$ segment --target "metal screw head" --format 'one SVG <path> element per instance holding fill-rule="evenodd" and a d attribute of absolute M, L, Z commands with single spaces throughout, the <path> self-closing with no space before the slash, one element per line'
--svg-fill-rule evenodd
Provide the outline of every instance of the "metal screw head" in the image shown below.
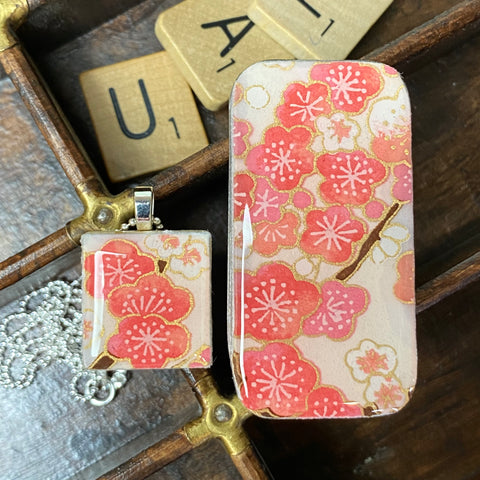
<path fill-rule="evenodd" d="M 106 207 L 101 207 L 103 208 L 100 208 L 95 217 L 96 224 L 97 223 L 101 225 L 107 225 L 113 218 L 113 214 L 112 210 Z"/>
<path fill-rule="evenodd" d="M 230 421 L 233 415 L 233 412 L 230 406 L 226 404 L 220 404 L 215 407 L 214 412 L 214 416 L 217 421 L 221 423 L 224 423 Z"/>

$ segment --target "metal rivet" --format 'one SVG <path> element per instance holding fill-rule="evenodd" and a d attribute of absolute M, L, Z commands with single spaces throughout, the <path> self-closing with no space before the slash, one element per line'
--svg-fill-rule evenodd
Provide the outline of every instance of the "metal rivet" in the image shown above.
<path fill-rule="evenodd" d="M 109 223 L 113 218 L 113 214 L 112 210 L 106 207 L 102 207 L 97 213 L 96 218 L 95 217 L 96 222 L 102 225 L 105 225 Z"/>
<path fill-rule="evenodd" d="M 214 414 L 215 418 L 218 422 L 223 423 L 230 421 L 233 415 L 233 412 L 230 406 L 226 404 L 220 404 L 216 406 L 214 410 Z"/>

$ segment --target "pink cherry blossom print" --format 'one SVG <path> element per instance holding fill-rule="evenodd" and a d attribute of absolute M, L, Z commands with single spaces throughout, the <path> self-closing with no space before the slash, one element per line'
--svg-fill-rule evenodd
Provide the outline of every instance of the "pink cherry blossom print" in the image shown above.
<path fill-rule="evenodd" d="M 254 181 L 249 175 L 244 173 L 234 175 L 233 199 L 234 209 L 234 218 L 241 218 L 246 204 L 250 208 L 253 202 L 251 194 L 252 190 L 254 186 Z"/>
<path fill-rule="evenodd" d="M 234 120 L 232 139 L 233 137 L 233 151 L 235 156 L 239 157 L 245 152 L 247 148 L 248 136 L 250 129 L 249 123 L 245 121 L 238 120 Z"/>
<path fill-rule="evenodd" d="M 189 363 L 188 368 L 205 368 L 210 366 L 212 362 L 212 351 L 211 347 L 206 347 L 200 352 L 196 354 L 194 360 Z"/>
<path fill-rule="evenodd" d="M 407 202 L 412 201 L 413 197 L 412 175 L 412 171 L 410 167 L 404 164 L 400 164 L 394 168 L 394 173 L 396 180 L 392 192 L 394 197 L 398 200 Z"/>
<path fill-rule="evenodd" d="M 394 407 L 403 397 L 400 386 L 393 384 L 383 383 L 380 387 L 378 391 L 375 392 L 376 402 L 381 408 L 385 408 Z"/>
<path fill-rule="evenodd" d="M 252 149 L 247 156 L 247 168 L 257 175 L 267 177 L 275 188 L 282 190 L 290 190 L 298 185 L 302 176 L 312 172 L 314 156 L 307 148 L 312 138 L 311 132 L 307 129 L 302 127 L 298 127 L 288 131 L 281 127 L 271 127 L 266 131 L 264 143 Z"/>
<path fill-rule="evenodd" d="M 307 418 L 354 417 L 359 417 L 363 416 L 363 409 L 355 402 L 350 402 L 346 400 L 344 394 L 334 388 L 323 386 L 312 391 L 308 398 L 308 410 L 301 416 Z"/>
<path fill-rule="evenodd" d="M 113 315 L 121 318 L 130 315 L 135 315 L 143 317 L 150 315 L 155 314 L 170 322 L 181 321 L 189 314 L 192 308 L 193 300 L 193 296 L 190 291 L 184 288 L 174 286 L 168 278 L 152 273 L 139 279 L 136 285 L 120 287 L 113 291 L 109 298 L 109 308 Z"/>
<path fill-rule="evenodd" d="M 335 339 L 343 339 L 349 336 L 355 328 L 357 317 L 364 312 L 368 299 L 368 292 L 362 288 L 354 286 L 350 286 L 346 287 L 337 281 L 326 281 L 321 288 L 321 296 L 322 300 L 319 307 L 316 312 L 305 321 L 303 327 L 303 332 L 308 335 L 326 335 L 330 338 Z"/>
<path fill-rule="evenodd" d="M 308 213 L 306 217 L 307 228 L 301 237 L 300 244 L 304 251 L 310 254 L 323 256 L 327 262 L 336 263 L 342 263 L 349 259 L 352 253 L 352 248 L 355 242 L 361 239 L 365 232 L 363 224 L 351 216 L 350 212 L 346 207 L 340 206 L 333 206 L 323 210 L 313 210 Z"/>
<path fill-rule="evenodd" d="M 244 356 L 244 364 L 245 377 L 241 389 L 241 395 L 244 405 L 248 408 L 258 412 L 267 408 L 272 414 L 284 417 L 299 415 L 306 410 L 306 400 L 317 381 L 318 374 L 315 368 L 300 357 L 296 349 L 291 346 L 281 343 L 270 343 L 262 350 L 246 350 Z"/>
<path fill-rule="evenodd" d="M 108 342 L 107 348 L 109 353 L 116 357 L 123 359 L 129 359 L 133 368 L 163 368 L 169 360 L 181 358 L 186 353 L 189 343 L 189 335 L 185 327 L 165 323 L 162 318 L 155 315 L 145 316 L 130 316 L 121 321 L 119 325 L 118 334 L 112 336 Z"/>
<path fill-rule="evenodd" d="M 251 217 L 253 222 L 256 222 L 264 220 L 272 222 L 275 222 L 279 220 L 281 216 L 281 212 L 280 207 L 284 205 L 289 199 L 289 193 L 282 193 L 271 187 L 268 181 L 263 178 L 258 178 L 255 193 L 255 199 L 251 211 Z"/>
<path fill-rule="evenodd" d="M 281 264 L 272 263 L 262 266 L 255 275 L 244 273 L 244 287 L 245 295 L 243 300 L 241 296 L 242 273 L 237 273 L 235 278 L 236 298 L 236 308 L 235 335 L 242 335 L 242 299 L 245 325 L 244 333 L 258 339 L 269 340 L 289 339 L 296 336 L 299 332 L 302 320 L 313 312 L 318 305 L 319 293 L 315 285 L 306 281 L 296 281 L 290 269 Z"/>
<path fill-rule="evenodd" d="M 383 67 L 384 71 L 387 75 L 394 76 L 399 76 L 399 75 L 398 71 L 394 68 L 388 65 L 384 64 Z"/>
<path fill-rule="evenodd" d="M 119 239 L 120 240 L 110 240 L 97 252 L 87 255 L 84 262 L 84 269 L 87 275 L 86 284 L 86 290 L 91 296 L 100 297 L 107 297 L 112 290 L 124 284 L 132 284 L 141 276 L 155 270 L 155 263 L 153 257 L 140 252 L 137 246 L 131 242 Z"/>
<path fill-rule="evenodd" d="M 386 355 L 378 353 L 375 349 L 369 349 L 365 354 L 365 356 L 357 358 L 357 363 L 359 367 L 364 373 L 369 375 L 382 369 L 387 369 L 386 359 Z"/>
<path fill-rule="evenodd" d="M 236 105 L 242 101 L 244 97 L 244 90 L 241 84 L 237 82 L 235 85 L 232 97 L 233 105 Z"/>
<path fill-rule="evenodd" d="M 351 153 L 339 152 L 335 154 L 326 154 L 319 157 L 317 161 L 317 167 L 320 172 L 325 178 L 324 182 L 320 186 L 320 190 L 325 200 L 331 203 L 338 203 L 352 205 L 362 205 L 369 201 L 372 195 L 372 189 L 386 177 L 386 169 L 381 163 L 374 159 L 367 157 L 365 153 L 361 151 L 355 151 Z"/>
<path fill-rule="evenodd" d="M 398 279 L 394 286 L 394 292 L 396 297 L 404 303 L 413 303 L 415 296 L 414 264 L 414 257 L 413 252 L 408 252 L 399 258 L 397 265 Z"/>
<path fill-rule="evenodd" d="M 350 369 L 356 381 L 365 382 L 369 377 L 379 375 L 388 376 L 392 374 L 396 367 L 397 363 L 397 356 L 395 351 L 390 345 L 379 345 L 369 339 L 365 339 L 361 343 L 358 348 L 348 351 L 346 358 L 346 362 Z"/>
<path fill-rule="evenodd" d="M 404 162 L 411 163 L 411 155 L 410 151 L 411 145 L 411 131 L 409 127 L 405 126 L 394 131 L 388 132 L 380 132 L 378 136 L 374 137 L 371 148 L 376 157 L 382 161 L 388 163 L 395 163 Z"/>
<path fill-rule="evenodd" d="M 408 398 L 400 383 L 396 377 L 392 376 L 387 377 L 379 376 L 372 376 L 369 380 L 369 385 L 365 392 L 365 398 L 370 402 L 375 404 L 382 413 L 391 413 L 397 411 L 407 403 Z"/>
<path fill-rule="evenodd" d="M 160 239 L 163 244 L 163 248 L 167 250 L 169 249 L 173 250 L 177 249 L 180 245 L 180 240 L 177 236 L 166 234 L 164 234 L 159 236 Z"/>
<path fill-rule="evenodd" d="M 342 112 L 338 112 L 329 117 L 318 117 L 316 121 L 316 129 L 322 134 L 323 144 L 323 148 L 316 151 L 336 152 L 340 150 L 347 150 L 352 151 L 355 147 L 355 139 L 360 132 L 360 128 L 358 124 L 350 119 Z"/>
<path fill-rule="evenodd" d="M 381 202 L 377 200 L 373 200 L 365 205 L 365 212 L 368 217 L 372 219 L 379 219 L 382 215 L 385 209 L 385 205 Z"/>
<path fill-rule="evenodd" d="M 336 109 L 354 113 L 359 113 L 367 106 L 368 100 L 379 93 L 381 86 L 381 75 L 374 67 L 370 66 L 347 62 L 330 62 L 332 63 L 318 64 L 313 67 L 311 73 L 311 79 L 325 82 L 330 86 L 332 101 Z"/>
<path fill-rule="evenodd" d="M 277 108 L 277 115 L 283 125 L 288 128 L 303 125 L 313 128 L 316 117 L 329 114 L 331 110 L 331 106 L 328 102 L 329 94 L 328 88 L 325 84 L 315 83 L 307 86 L 301 83 L 291 83 L 283 93 L 284 103 Z"/>
<path fill-rule="evenodd" d="M 255 237 L 253 243 L 254 250 L 264 255 L 271 255 L 278 251 L 280 248 L 287 247 L 293 247 L 297 241 L 297 230 L 299 222 L 297 217 L 294 213 L 288 212 L 276 223 L 262 222 L 254 225 Z"/>
<path fill-rule="evenodd" d="M 301 191 L 299 191 L 294 194 L 293 199 L 293 203 L 296 208 L 300 209 L 304 209 L 308 207 L 312 204 L 312 198 L 311 194 Z"/>

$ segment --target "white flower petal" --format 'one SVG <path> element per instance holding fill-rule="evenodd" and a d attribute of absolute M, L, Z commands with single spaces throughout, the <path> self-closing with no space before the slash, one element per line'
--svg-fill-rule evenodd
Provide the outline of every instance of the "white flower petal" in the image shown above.
<path fill-rule="evenodd" d="M 382 251 L 378 246 L 376 246 L 373 248 L 372 255 L 372 259 L 375 264 L 378 264 L 383 262 L 386 258 L 385 254 Z"/>
<path fill-rule="evenodd" d="M 400 248 L 399 244 L 392 240 L 388 238 L 381 238 L 380 242 L 380 246 L 381 248 L 387 256 L 392 257 L 396 256 L 399 252 Z"/>
<path fill-rule="evenodd" d="M 405 240 L 408 238 L 409 232 L 407 228 L 401 225 L 392 225 L 387 228 L 383 231 L 381 235 L 384 237 L 389 237 L 398 240 Z"/>

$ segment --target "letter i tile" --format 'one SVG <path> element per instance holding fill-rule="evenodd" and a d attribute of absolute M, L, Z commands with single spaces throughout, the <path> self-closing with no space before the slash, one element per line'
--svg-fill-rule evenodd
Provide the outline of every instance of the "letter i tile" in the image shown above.
<path fill-rule="evenodd" d="M 209 366 L 211 362 L 211 304 L 210 285 L 211 263 L 211 236 L 205 231 L 136 230 L 111 233 L 88 233 L 82 236 L 83 294 L 84 333 L 83 348 L 84 365 L 88 368 L 114 370 L 129 369 L 192 368 Z"/>
<path fill-rule="evenodd" d="M 250 5 L 248 12 L 249 17 L 275 40 L 282 45 L 298 59 L 344 59 L 394 0 L 344 0 L 340 1 L 318 0 L 254 0 Z"/>
<path fill-rule="evenodd" d="M 359 417 L 394 413 L 406 405 L 415 386 L 417 366 L 415 318 L 410 106 L 407 90 L 398 73 L 389 66 L 368 62 L 268 61 L 255 64 L 239 75 L 230 100 L 230 151 L 229 336 L 232 367 L 237 391 L 245 406 L 259 416 L 283 418 Z M 269 100 L 261 109 L 251 103 L 262 91 Z"/>
<path fill-rule="evenodd" d="M 114 182 L 121 181 L 171 166 L 208 145 L 208 141 L 191 90 L 179 71 L 166 52 L 159 52 L 154 54 L 102 67 L 85 72 L 80 77 L 80 81 L 89 110 L 109 177 Z"/>

